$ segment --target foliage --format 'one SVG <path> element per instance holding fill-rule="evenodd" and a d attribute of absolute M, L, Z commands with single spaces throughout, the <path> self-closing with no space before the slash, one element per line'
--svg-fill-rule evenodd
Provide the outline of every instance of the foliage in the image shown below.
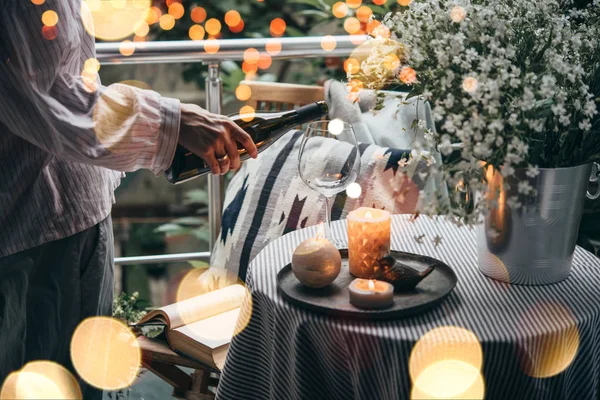
<path fill-rule="evenodd" d="M 128 324 L 132 324 L 137 322 L 146 315 L 143 304 L 145 302 L 139 299 L 139 294 L 136 292 L 131 295 L 124 293 L 122 293 L 115 297 L 113 304 L 113 318 L 119 319 Z"/>
<path fill-rule="evenodd" d="M 191 11 L 198 6 L 202 6 L 206 11 L 207 19 L 215 18 L 222 22 L 222 28 L 218 38 L 256 38 L 271 37 L 270 22 L 276 18 L 282 18 L 286 23 L 285 35 L 293 37 L 309 36 L 315 31 L 319 36 L 324 29 L 343 34 L 343 19 L 336 19 L 332 13 L 332 6 L 339 0 L 272 0 L 240 2 L 236 0 L 223 0 L 216 2 L 181 0 L 185 10 L 184 16 L 178 20 L 173 29 L 167 31 L 161 30 L 157 23 L 151 27 L 158 40 L 184 40 L 189 38 L 188 33 L 190 28 L 194 23 L 191 18 Z M 331 57 L 330 60 L 302 60 L 303 66 L 290 76 L 292 81 L 305 84 L 315 84 L 330 78 L 339 79 L 344 78 L 343 63 L 336 57 Z M 226 93 L 233 93 L 239 82 L 247 77 L 238 62 L 224 62 L 223 67 L 223 84 Z M 195 63 L 186 65 L 183 74 L 184 80 L 196 83 L 198 87 L 203 88 L 206 68 Z M 290 70 L 290 60 L 277 64 L 277 70 L 272 73 L 260 72 L 252 78 L 271 81 L 282 81 Z M 225 14 L 232 9 L 239 12 L 244 22 L 244 29 L 238 33 L 232 32 L 224 22 Z M 368 5 L 376 15 L 382 15 L 391 10 L 396 2 L 389 0 L 384 6 Z M 165 13 L 168 8 L 165 1 L 155 1 L 156 5 Z M 350 8 L 348 16 L 353 16 L 355 12 Z M 230 94 L 225 100 L 234 98 Z"/>
<path fill-rule="evenodd" d="M 541 168 L 572 167 L 600 159 L 600 123 L 598 119 L 600 47 L 600 4 L 597 0 L 581 9 L 557 0 L 544 0 L 533 2 L 526 0 L 481 0 L 470 2 L 429 0 L 414 1 L 400 12 L 386 16 L 384 23 L 406 48 L 405 61 L 396 67 L 392 83 L 408 85 L 411 96 L 419 96 L 432 104 L 436 130 L 427 132 L 424 147 L 438 148 L 447 156 L 459 145 L 461 155 L 448 158 L 443 169 L 432 168 L 453 186 L 485 192 L 484 169 L 489 165 L 500 170 L 505 177 L 514 176 L 515 168 L 527 168 L 527 177 L 535 177 Z M 487 205 L 483 199 L 470 208 L 443 210 L 472 223 L 480 212 L 485 212 Z M 518 191 L 522 197 L 535 192 L 527 180 L 519 182 Z M 518 207 L 520 202 L 518 197 L 506 199 L 509 206 Z M 360 69 L 370 66 L 365 60 Z"/>

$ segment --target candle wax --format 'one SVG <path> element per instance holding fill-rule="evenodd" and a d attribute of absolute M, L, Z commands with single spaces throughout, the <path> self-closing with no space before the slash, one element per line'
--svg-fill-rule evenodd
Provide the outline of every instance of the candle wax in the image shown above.
<path fill-rule="evenodd" d="M 393 304 L 393 297 L 394 291 L 392 285 L 386 282 L 374 280 L 361 279 L 359 278 L 352 281 L 349 287 L 350 303 L 359 308 L 376 309 L 388 307 Z"/>

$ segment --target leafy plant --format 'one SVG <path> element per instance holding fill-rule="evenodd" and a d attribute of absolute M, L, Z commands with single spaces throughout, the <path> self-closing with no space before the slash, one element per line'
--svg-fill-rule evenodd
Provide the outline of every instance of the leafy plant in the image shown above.
<path fill-rule="evenodd" d="M 198 6 L 202 6 L 206 11 L 206 19 L 216 18 L 223 24 L 217 38 L 258 38 L 271 37 L 270 22 L 278 17 L 286 22 L 285 36 L 304 37 L 323 30 L 344 34 L 343 25 L 345 19 L 335 17 L 332 12 L 332 7 L 339 0 L 271 0 L 240 2 L 236 0 L 223 0 L 216 2 L 203 2 L 199 4 L 195 1 L 181 0 L 185 10 L 184 16 L 178 20 L 173 28 L 167 31 L 160 29 L 158 24 L 152 25 L 152 32 L 158 40 L 182 40 L 189 39 L 189 30 L 195 23 L 191 18 L 191 11 Z M 330 78 L 341 79 L 345 76 L 342 62 L 336 57 L 330 57 L 335 60 L 328 62 L 321 60 L 300 60 L 303 66 L 289 76 L 294 83 L 315 84 Z M 247 75 L 242 69 L 240 62 L 226 62 L 222 64 L 224 91 L 229 94 L 224 97 L 226 101 L 234 99 L 232 94 L 241 80 L 246 79 Z M 277 64 L 277 70 L 271 72 L 259 71 L 255 79 L 271 81 L 281 81 L 287 77 L 292 61 L 286 60 Z M 203 88 L 206 71 L 204 66 L 195 63 L 186 65 L 183 74 L 184 80 L 195 83 L 199 88 Z M 224 22 L 226 13 L 232 9 L 239 12 L 244 22 L 243 31 L 233 33 Z M 389 0 L 383 5 L 367 4 L 374 14 L 381 16 L 398 6 L 395 1 Z M 155 6 L 166 12 L 171 1 L 155 1 Z M 355 16 L 356 10 L 349 8 L 347 17 Z M 366 29 L 364 22 L 360 28 Z"/>

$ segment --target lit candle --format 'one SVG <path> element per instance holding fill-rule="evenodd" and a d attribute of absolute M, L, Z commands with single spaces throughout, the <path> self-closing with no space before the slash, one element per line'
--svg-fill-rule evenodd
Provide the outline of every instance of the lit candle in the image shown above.
<path fill-rule="evenodd" d="M 375 309 L 383 308 L 391 306 L 393 303 L 393 296 L 394 290 L 392 285 L 383 281 L 362 279 L 358 278 L 353 280 L 349 286 L 350 303 L 355 306 L 360 308 Z"/>
<path fill-rule="evenodd" d="M 379 265 L 377 261 L 378 259 L 387 255 L 390 249 L 391 214 L 387 211 L 362 207 L 348 214 L 347 218 L 348 224 L 348 244 L 349 272 L 356 277 L 368 279 L 372 279 L 376 278 Z"/>
<path fill-rule="evenodd" d="M 338 249 L 327 239 L 323 237 L 323 225 L 321 224 L 316 237 L 305 240 L 295 249 L 292 259 L 292 270 L 297 279 L 302 283 L 312 288 L 322 288 L 332 283 L 340 273 L 341 267 L 341 256 Z"/>

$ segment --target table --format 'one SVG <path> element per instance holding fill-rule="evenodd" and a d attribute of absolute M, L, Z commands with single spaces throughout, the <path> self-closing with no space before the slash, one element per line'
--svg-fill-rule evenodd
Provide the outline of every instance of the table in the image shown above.
<path fill-rule="evenodd" d="M 246 328 L 233 340 L 217 393 L 217 399 L 395 399 L 410 399 L 413 384 L 408 367 L 415 344 L 426 334 L 439 327 L 457 327 L 469 330 L 480 343 L 483 357 L 480 382 L 488 399 L 598 399 L 600 387 L 600 260 L 578 247 L 576 251 L 571 276 L 563 282 L 546 286 L 521 286 L 504 284 L 487 278 L 478 271 L 474 230 L 466 227 L 459 228 L 441 218 L 433 219 L 422 216 L 413 221 L 407 216 L 398 216 L 392 219 L 392 249 L 428 255 L 444 261 L 454 269 L 458 277 L 458 284 L 450 296 L 438 307 L 420 315 L 406 319 L 375 322 L 357 322 L 314 314 L 286 303 L 276 291 L 276 273 L 291 260 L 292 252 L 301 241 L 316 235 L 314 227 L 290 233 L 269 244 L 251 264 L 247 281 L 252 293 L 252 316 Z M 333 223 L 333 236 L 347 244 L 345 220 Z M 465 354 L 459 347 L 466 344 L 463 336 L 453 341 L 458 359 Z M 436 247 L 437 235 L 442 239 Z"/>

